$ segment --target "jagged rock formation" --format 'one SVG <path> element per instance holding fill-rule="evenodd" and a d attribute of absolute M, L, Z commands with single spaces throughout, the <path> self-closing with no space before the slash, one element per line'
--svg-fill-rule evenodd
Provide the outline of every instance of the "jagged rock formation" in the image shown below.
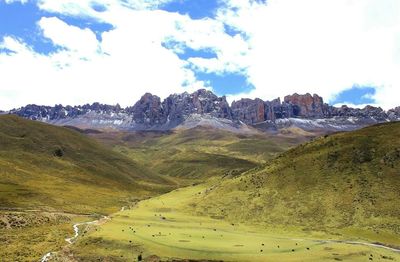
<path fill-rule="evenodd" d="M 300 116 L 306 118 L 324 118 L 324 105 L 322 97 L 315 94 L 312 97 L 308 92 L 306 95 L 293 94 L 293 95 L 284 97 L 284 102 L 288 104 L 293 105 L 293 114 L 296 116 Z"/>
<path fill-rule="evenodd" d="M 233 118 L 241 121 L 247 124 L 253 124 L 265 121 L 266 120 L 265 111 L 265 105 L 263 100 L 257 98 L 253 100 L 249 99 L 242 99 L 238 101 L 234 101 L 232 104 L 232 108 Z"/>
<path fill-rule="evenodd" d="M 16 114 L 23 117 L 59 125 L 68 125 L 87 128 L 138 130 L 166 130 L 181 126 L 193 126 L 197 123 L 205 123 L 223 128 L 229 125 L 234 128 L 244 130 L 243 125 L 252 126 L 259 128 L 276 129 L 295 126 L 307 129 L 350 130 L 358 128 L 375 123 L 400 120 L 400 107 L 388 111 L 372 106 L 367 106 L 362 109 L 356 109 L 345 106 L 338 108 L 325 104 L 321 96 L 308 94 L 303 95 L 295 94 L 286 96 L 282 102 L 280 98 L 270 101 L 264 101 L 258 98 L 254 99 L 243 99 L 233 102 L 230 107 L 225 97 L 218 97 L 210 91 L 202 89 L 190 94 L 186 92 L 179 94 L 173 94 L 162 101 L 158 96 L 147 93 L 137 102 L 132 107 L 122 108 L 118 105 L 114 106 L 95 103 L 91 105 L 87 104 L 82 106 L 67 106 L 57 105 L 53 107 L 32 105 L 12 110 L 8 113 Z"/>
<path fill-rule="evenodd" d="M 69 106 L 55 105 L 54 107 L 48 106 L 40 106 L 32 104 L 18 109 L 14 109 L 10 111 L 10 113 L 19 115 L 19 116 L 33 120 L 39 120 L 43 121 L 48 120 L 52 120 L 68 118 L 72 118 L 92 112 L 96 112 L 102 114 L 120 113 L 124 110 L 118 105 L 114 106 L 97 103 L 93 103 L 92 105 L 86 104 L 82 106 Z"/>
<path fill-rule="evenodd" d="M 133 118 L 136 123 L 145 127 L 149 127 L 160 124 L 164 124 L 166 120 L 163 109 L 161 105 L 161 99 L 157 96 L 153 95 L 149 93 L 147 93 L 141 97 L 141 98 L 132 108 L 128 108 L 127 112 L 132 115 Z"/>
<path fill-rule="evenodd" d="M 190 116 L 195 114 L 200 115 L 207 115 L 215 118 L 226 119 L 232 119 L 231 109 L 225 97 L 219 97 L 207 90 L 202 89 L 190 94 L 186 92 L 181 94 L 175 94 L 168 96 L 162 103 L 160 97 L 147 93 L 142 96 L 140 100 L 132 107 L 127 109 L 126 112 L 131 115 L 136 129 L 168 129 L 177 126 Z"/>
<path fill-rule="evenodd" d="M 397 107 L 393 109 L 389 110 L 387 114 L 388 114 L 389 119 L 393 121 L 394 119 L 394 121 L 398 119 L 399 119 L 400 115 L 400 106 L 398 107 Z"/>
<path fill-rule="evenodd" d="M 249 99 L 243 99 L 233 102 L 232 109 L 236 118 L 247 124 L 255 124 L 269 120 L 272 121 L 279 119 L 296 117 L 305 118 L 322 118 L 326 117 L 329 110 L 326 109 L 330 106 L 323 103 L 323 98 L 315 94 L 312 96 L 308 93 L 304 95 L 295 94 L 285 97 L 283 102 L 278 98 L 274 100 L 265 102 L 258 98 L 253 100 Z"/>
<path fill-rule="evenodd" d="M 227 102 L 225 97 L 219 97 L 214 94 L 210 91 L 201 89 L 191 94 L 186 92 L 182 94 L 175 94 L 171 95 L 164 100 L 162 104 L 164 111 L 168 121 L 174 123 L 174 124 L 182 122 L 185 118 L 193 114 L 201 114 L 199 115 L 207 114 L 213 117 L 218 118 L 222 118 L 231 119 L 231 110 Z"/>

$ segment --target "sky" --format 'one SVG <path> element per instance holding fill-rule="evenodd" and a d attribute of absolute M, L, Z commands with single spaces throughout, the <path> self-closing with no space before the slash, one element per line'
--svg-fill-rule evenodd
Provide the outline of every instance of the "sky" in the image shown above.
<path fill-rule="evenodd" d="M 190 92 L 202 88 L 209 89 L 219 95 L 226 95 L 229 101 L 247 97 L 268 100 L 294 93 L 316 93 L 322 96 L 325 102 L 335 105 L 347 104 L 356 107 L 362 107 L 369 104 L 388 109 L 400 105 L 400 0 L 36 0 L 0 0 L 0 109 L 7 110 L 33 103 L 43 105 L 65 104 L 76 105 L 95 102 L 132 106 L 144 93 L 149 92 L 164 98 L 173 93 Z"/>

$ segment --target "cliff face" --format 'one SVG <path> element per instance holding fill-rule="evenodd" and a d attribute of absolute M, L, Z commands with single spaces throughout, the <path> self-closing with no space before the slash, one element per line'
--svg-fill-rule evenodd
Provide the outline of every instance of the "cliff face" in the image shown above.
<path fill-rule="evenodd" d="M 231 108 L 227 102 L 225 97 L 219 97 L 207 90 L 202 89 L 190 94 L 186 92 L 181 94 L 175 94 L 171 95 L 164 100 L 162 104 L 162 107 L 167 118 L 169 122 L 178 123 L 182 121 L 187 117 L 193 114 L 201 114 L 199 115 L 208 114 L 217 118 L 222 118 L 231 119 Z"/>
<path fill-rule="evenodd" d="M 338 108 L 325 104 L 321 96 L 308 94 L 303 95 L 295 94 L 286 96 L 282 102 L 279 98 L 271 101 L 264 101 L 258 98 L 254 99 L 242 99 L 233 102 L 230 107 L 225 97 L 218 97 L 210 91 L 202 89 L 190 94 L 186 92 L 179 94 L 172 94 L 162 101 L 158 96 L 146 93 L 132 107 L 122 108 L 118 105 L 113 106 L 96 103 L 91 105 L 87 104 L 82 106 L 67 106 L 57 105 L 53 107 L 45 106 L 30 105 L 17 109 L 11 110 L 10 113 L 34 120 L 38 120 L 60 125 L 71 125 L 98 128 L 106 128 L 144 130 L 164 130 L 173 128 L 180 125 L 190 118 L 192 126 L 194 121 L 203 118 L 208 118 L 207 122 L 219 125 L 217 121 L 222 121 L 225 127 L 230 122 L 233 126 L 242 125 L 252 126 L 267 122 L 278 128 L 282 126 L 294 125 L 323 127 L 324 123 L 329 123 L 329 126 L 338 129 L 342 126 L 361 126 L 375 123 L 400 120 L 400 107 L 392 109 L 387 112 L 380 108 L 369 106 L 362 109 L 356 109 L 345 106 Z"/>
<path fill-rule="evenodd" d="M 253 124 L 265 121 L 266 120 L 265 113 L 265 106 L 264 102 L 260 99 L 250 100 L 252 99 L 242 99 L 238 101 L 234 101 L 232 104 L 232 115 L 234 119 L 237 119 L 247 124 Z"/>
<path fill-rule="evenodd" d="M 399 119 L 400 117 L 400 106 L 398 107 L 397 107 L 388 111 L 388 115 L 389 119 L 394 120 Z"/>
<path fill-rule="evenodd" d="M 323 98 L 315 94 L 312 96 L 308 93 L 304 95 L 295 94 L 287 96 L 283 99 L 285 103 L 293 105 L 293 112 L 294 116 L 298 116 L 306 118 L 322 118 L 325 116 L 323 108 L 324 108 Z"/>
<path fill-rule="evenodd" d="M 141 98 L 133 107 L 128 109 L 127 112 L 132 115 L 133 120 L 138 124 L 149 127 L 160 124 L 164 124 L 166 121 L 165 115 L 163 109 L 161 105 L 161 99 L 157 96 L 153 95 L 149 93 L 147 93 L 141 97 Z"/>
<path fill-rule="evenodd" d="M 253 124 L 262 122 L 267 120 L 274 121 L 277 119 L 297 117 L 304 118 L 325 118 L 325 109 L 327 105 L 323 104 L 323 98 L 315 94 L 312 96 L 308 94 L 303 95 L 295 94 L 294 95 L 286 96 L 283 102 L 278 98 L 272 101 L 263 101 L 260 99 L 242 99 L 232 104 L 232 109 L 236 118 L 248 124 Z"/>
<path fill-rule="evenodd" d="M 271 101 L 265 101 L 263 106 L 261 106 L 262 99 L 242 99 L 232 104 L 232 108 L 235 118 L 247 124 L 255 124 L 267 121 L 275 121 L 278 119 L 286 119 L 290 118 L 309 119 L 347 118 L 372 119 L 379 122 L 396 120 L 400 118 L 400 107 L 385 112 L 382 108 L 370 106 L 361 109 L 344 106 L 337 108 L 324 103 L 323 98 L 315 94 L 313 95 L 307 93 L 306 95 L 293 94 L 285 97 L 282 103 L 279 98 Z M 264 107 L 264 115 L 258 114 Z"/>

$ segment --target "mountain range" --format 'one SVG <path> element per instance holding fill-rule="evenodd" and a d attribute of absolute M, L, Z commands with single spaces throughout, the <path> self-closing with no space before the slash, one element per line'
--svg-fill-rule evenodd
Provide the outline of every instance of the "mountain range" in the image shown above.
<path fill-rule="evenodd" d="M 347 106 L 335 107 L 324 103 L 323 99 L 316 94 L 312 95 L 308 93 L 303 95 L 296 94 L 285 96 L 282 102 L 280 98 L 270 101 L 264 101 L 258 98 L 254 99 L 244 98 L 234 102 L 230 105 L 227 101 L 225 96 L 220 97 L 205 89 L 200 89 L 193 93 L 172 94 L 162 101 L 158 96 L 148 93 L 144 94 L 133 106 L 123 108 L 119 105 L 109 105 L 96 103 L 79 106 L 70 106 L 56 105 L 52 107 L 32 104 L 7 112 L 26 118 L 63 126 L 67 125 L 82 128 L 126 130 L 170 130 L 176 128 L 191 128 L 198 125 L 209 126 L 237 132 L 248 132 L 256 129 L 264 131 L 275 131 L 285 128 L 296 127 L 309 131 L 321 130 L 326 131 L 351 130 L 378 123 L 396 121 L 400 121 L 400 107 L 385 111 L 381 108 L 367 105 L 364 109 L 352 108 Z"/>

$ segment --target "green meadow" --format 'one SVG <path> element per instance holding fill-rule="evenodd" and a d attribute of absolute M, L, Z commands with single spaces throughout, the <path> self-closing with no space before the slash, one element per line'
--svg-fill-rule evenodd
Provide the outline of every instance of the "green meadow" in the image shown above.
<path fill-rule="evenodd" d="M 111 216 L 111 220 L 103 225 L 91 228 L 89 233 L 81 238 L 73 247 L 73 253 L 80 261 L 94 261 L 101 258 L 106 258 L 112 261 L 137 261 L 139 254 L 151 261 L 166 261 L 170 259 L 188 259 L 226 261 L 346 261 L 368 261 L 371 257 L 376 261 L 395 261 L 400 259 L 400 253 L 393 252 L 382 248 L 366 246 L 359 244 L 337 243 L 330 243 L 329 240 L 349 240 L 340 237 L 319 232 L 306 233 L 294 228 L 279 228 L 259 226 L 242 223 L 231 223 L 220 218 L 214 218 L 192 214 L 186 209 L 190 201 L 197 198 L 207 190 L 207 185 L 198 185 L 175 190 L 170 193 L 141 202 L 131 209 L 119 212 Z M 367 240 L 358 239 L 358 241 L 367 243 Z"/>

